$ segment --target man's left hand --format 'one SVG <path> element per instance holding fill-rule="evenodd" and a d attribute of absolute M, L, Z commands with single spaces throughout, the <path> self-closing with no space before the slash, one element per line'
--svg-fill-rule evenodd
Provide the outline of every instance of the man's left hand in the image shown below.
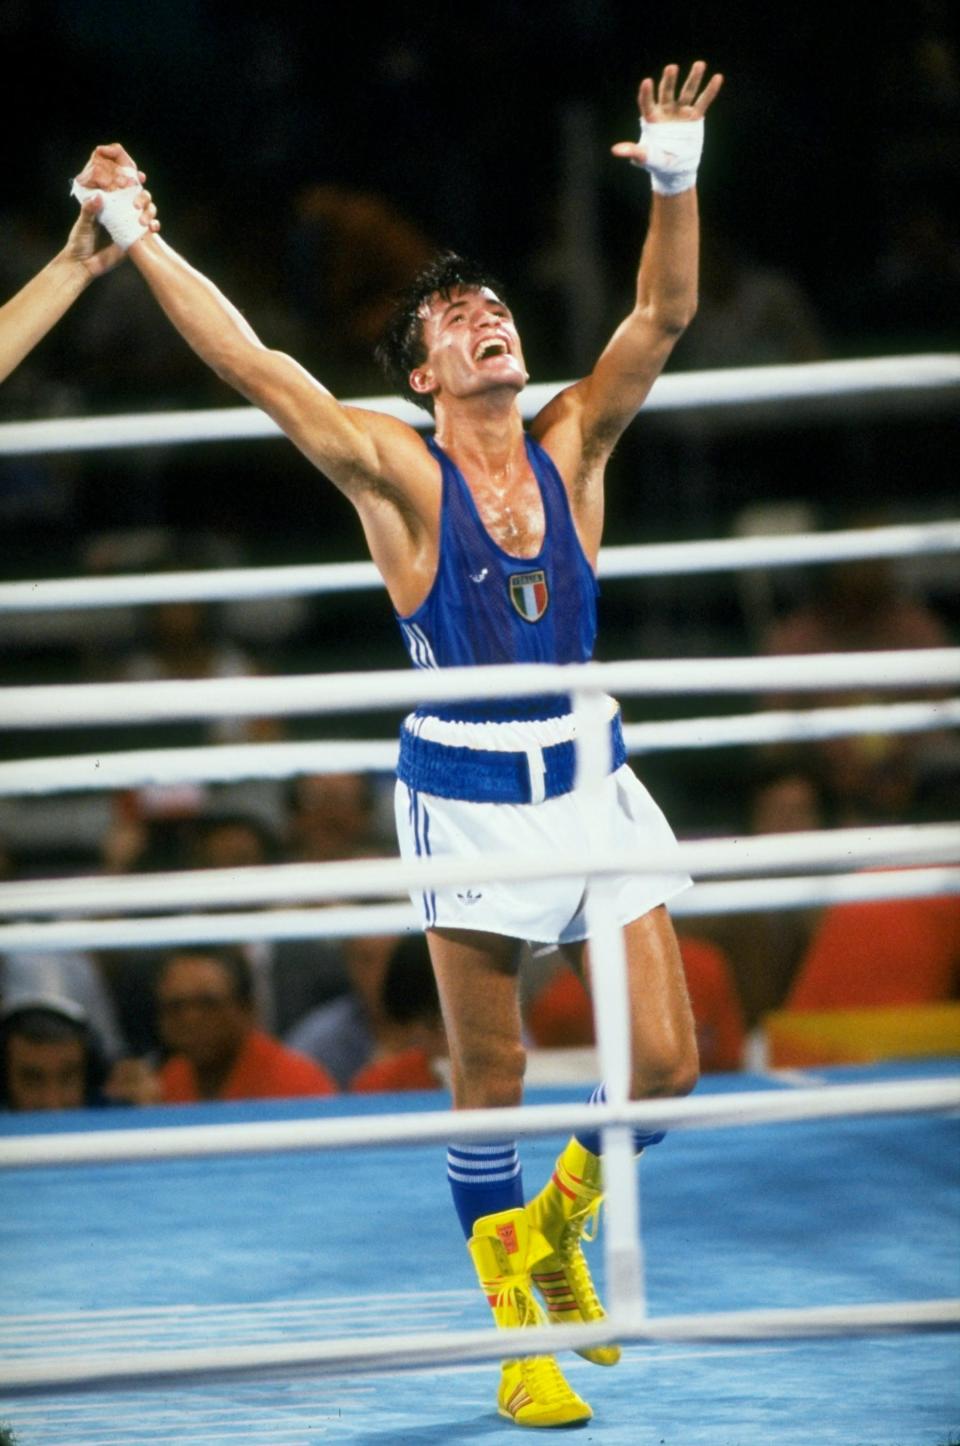
<path fill-rule="evenodd" d="M 648 125 L 666 122 L 693 122 L 702 120 L 723 84 L 723 75 L 715 74 L 701 91 L 700 87 L 706 70 L 706 61 L 696 61 L 691 67 L 689 74 L 678 94 L 676 89 L 680 68 L 674 64 L 665 67 L 658 88 L 650 77 L 643 79 L 638 92 L 638 106 L 642 120 Z M 612 153 L 642 166 L 647 162 L 647 150 L 641 143 L 625 141 L 614 144 Z"/>

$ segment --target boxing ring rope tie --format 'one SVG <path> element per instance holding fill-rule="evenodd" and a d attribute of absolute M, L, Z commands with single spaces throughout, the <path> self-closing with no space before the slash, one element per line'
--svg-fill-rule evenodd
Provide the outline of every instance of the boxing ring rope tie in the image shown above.
<path fill-rule="evenodd" d="M 702 574 L 715 571 L 791 567 L 866 558 L 941 555 L 960 550 L 960 520 L 932 523 L 687 542 L 610 546 L 600 549 L 598 575 L 600 579 Z M 21 581 L 0 583 L 0 613 L 142 605 L 173 601 L 220 601 L 366 590 L 383 587 L 382 576 L 371 561 Z"/>
<path fill-rule="evenodd" d="M 0 729 L 120 724 L 209 718 L 315 714 L 425 705 L 456 700 L 490 701 L 508 694 L 519 698 L 582 690 L 629 694 L 713 694 L 791 690 L 936 688 L 960 684 L 960 648 L 926 649 L 764 657 L 676 659 L 562 665 L 539 663 L 310 675 L 5 687 L 0 690 Z"/>
<path fill-rule="evenodd" d="M 337 773 L 347 771 L 394 772 L 399 749 L 396 740 L 318 741 L 312 742 L 272 742 L 104 752 L 0 762 L 0 796 L 137 788 L 175 783 L 221 783 L 253 778 L 284 779 L 305 773 Z M 875 733 L 910 733 L 960 726 L 960 697 L 930 702 L 873 704 L 623 724 L 624 745 L 630 757 L 656 752 L 748 744 L 802 742 Z"/>
<path fill-rule="evenodd" d="M 903 406 L 941 404 L 960 386 L 960 356 L 956 353 L 925 354 L 674 373 L 659 376 L 644 404 L 643 416 L 688 410 L 744 408 L 776 409 L 776 420 L 783 422 L 785 402 L 824 414 L 846 409 L 854 402 L 860 410 L 870 402 L 887 409 L 897 401 Z M 266 414 L 251 406 L 8 423 L 0 425 L 0 456 L 205 442 L 224 442 L 278 437 L 283 433 Z M 393 395 L 351 399 L 344 403 L 386 413 L 421 429 L 431 425 L 423 410 Z M 530 420 L 571 381 L 529 384 L 518 399 L 523 419 Z"/>

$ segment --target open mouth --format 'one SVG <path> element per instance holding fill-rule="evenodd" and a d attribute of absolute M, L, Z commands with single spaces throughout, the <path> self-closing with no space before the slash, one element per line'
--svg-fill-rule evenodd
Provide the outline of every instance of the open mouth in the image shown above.
<path fill-rule="evenodd" d="M 475 361 L 483 361 L 490 358 L 508 354 L 508 347 L 502 339 L 492 338 L 484 341 L 475 349 L 474 356 Z"/>

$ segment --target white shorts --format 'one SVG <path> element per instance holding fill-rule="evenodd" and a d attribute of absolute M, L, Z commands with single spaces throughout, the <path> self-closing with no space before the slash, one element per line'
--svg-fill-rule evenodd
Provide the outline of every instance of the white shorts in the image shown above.
<path fill-rule="evenodd" d="M 398 780 L 394 799 L 400 853 L 406 861 L 424 857 L 467 858 L 495 852 L 518 851 L 531 856 L 550 856 L 560 840 L 571 845 L 588 834 L 575 791 L 537 803 L 482 803 L 454 800 L 414 791 Z M 568 943 L 588 937 L 585 913 L 586 875 L 565 878 L 476 884 L 411 893 L 414 906 L 420 910 L 423 928 L 444 927 L 480 930 L 537 943 Z M 607 840 L 612 851 L 643 847 L 659 848 L 668 854 L 677 843 L 665 816 L 626 763 L 604 781 L 608 815 Z M 627 924 L 686 889 L 692 882 L 688 874 L 679 872 L 668 874 L 622 874 L 611 879 L 619 924 Z"/>

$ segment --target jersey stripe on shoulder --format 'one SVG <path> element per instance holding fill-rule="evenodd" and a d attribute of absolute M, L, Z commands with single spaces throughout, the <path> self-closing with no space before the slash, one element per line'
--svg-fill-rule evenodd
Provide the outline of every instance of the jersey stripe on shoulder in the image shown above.
<path fill-rule="evenodd" d="M 415 624 L 401 623 L 401 625 L 411 658 L 416 667 L 428 669 L 436 669 L 438 665 L 429 640 L 419 625 Z"/>

